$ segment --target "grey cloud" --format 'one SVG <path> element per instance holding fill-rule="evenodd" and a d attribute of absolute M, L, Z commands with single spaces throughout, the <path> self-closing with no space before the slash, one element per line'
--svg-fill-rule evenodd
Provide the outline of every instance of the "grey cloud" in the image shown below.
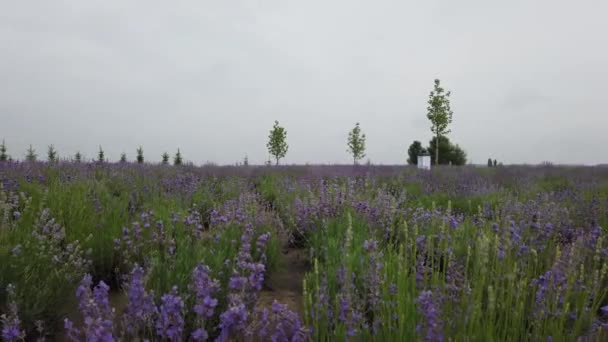
<path fill-rule="evenodd" d="M 22 156 L 30 142 L 40 151 L 53 142 L 64 155 L 80 150 L 92 157 L 100 144 L 115 161 L 123 150 L 133 159 L 136 147 L 143 144 L 149 159 L 159 160 L 161 152 L 181 149 L 189 160 L 233 163 L 247 154 L 252 162 L 264 162 L 267 133 L 276 118 L 287 128 L 290 149 L 285 162 L 349 162 L 345 144 L 347 132 L 358 120 L 368 137 L 368 157 L 380 163 L 405 163 L 405 151 L 412 140 L 428 141 L 431 135 L 425 118 L 426 102 L 434 78 L 439 78 L 453 93 L 454 124 L 450 138 L 465 148 L 473 161 L 483 162 L 490 156 L 506 162 L 535 162 L 550 159 L 556 162 L 593 164 L 607 161 L 601 153 L 608 140 L 602 128 L 608 126 L 603 99 L 607 71 L 608 48 L 602 43 L 608 24 L 603 16 L 608 10 L 606 1 L 520 0 L 498 3 L 478 0 L 409 2 L 397 1 L 297 1 L 291 0 L 211 1 L 147 2 L 102 1 L 4 2 L 0 5 L 0 135 L 6 139 L 13 155 Z"/>

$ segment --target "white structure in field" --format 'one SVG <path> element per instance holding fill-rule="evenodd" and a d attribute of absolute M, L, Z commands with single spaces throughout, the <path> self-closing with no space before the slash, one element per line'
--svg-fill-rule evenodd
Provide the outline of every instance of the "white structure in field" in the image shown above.
<path fill-rule="evenodd" d="M 419 169 L 431 170 L 431 159 L 430 155 L 427 154 L 429 153 L 423 153 L 417 157 L 417 164 Z"/>

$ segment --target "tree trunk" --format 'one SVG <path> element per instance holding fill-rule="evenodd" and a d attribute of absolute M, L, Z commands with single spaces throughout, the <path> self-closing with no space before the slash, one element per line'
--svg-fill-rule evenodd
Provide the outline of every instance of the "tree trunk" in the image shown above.
<path fill-rule="evenodd" d="M 279 164 L 279 159 L 277 156 L 276 161 L 276 166 L 280 165 Z"/>
<path fill-rule="evenodd" d="M 439 134 L 437 134 L 436 139 L 436 149 L 435 160 L 436 164 L 434 165 L 439 165 Z"/>

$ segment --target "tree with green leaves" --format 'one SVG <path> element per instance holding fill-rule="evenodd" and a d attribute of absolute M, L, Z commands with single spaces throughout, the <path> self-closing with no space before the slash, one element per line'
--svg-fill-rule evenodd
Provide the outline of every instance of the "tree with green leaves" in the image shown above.
<path fill-rule="evenodd" d="M 407 159 L 408 164 L 413 165 L 417 165 L 418 160 L 418 156 L 423 155 L 421 154 L 426 153 L 426 149 L 422 146 L 421 142 L 416 140 L 412 143 L 408 149 L 408 161 Z"/>
<path fill-rule="evenodd" d="M 497 161 L 495 158 L 493 162 L 493 167 L 497 167 Z"/>
<path fill-rule="evenodd" d="M 31 144 L 30 145 L 27 151 L 26 157 L 26 161 L 33 162 L 37 160 L 37 155 Z"/>
<path fill-rule="evenodd" d="M 451 148 L 449 157 L 449 161 L 451 165 L 460 166 L 465 165 L 467 162 L 467 155 L 465 151 L 457 144 L 453 145 L 451 145 Z"/>
<path fill-rule="evenodd" d="M 487 167 L 493 167 L 493 162 L 491 158 L 488 158 L 487 165 Z"/>
<path fill-rule="evenodd" d="M 139 164 L 143 164 L 144 162 L 143 148 L 140 146 L 137 150 L 137 157 L 136 157 L 138 165 Z"/>
<path fill-rule="evenodd" d="M 168 153 L 166 152 L 165 151 L 162 155 L 162 162 L 161 160 L 162 165 L 168 165 L 169 161 L 169 157 L 170 158 Z"/>
<path fill-rule="evenodd" d="M 281 158 L 284 158 L 288 150 L 288 145 L 286 141 L 286 137 L 287 135 L 286 131 L 283 127 L 279 126 L 279 122 L 275 121 L 273 128 L 270 132 L 269 136 L 269 140 L 267 144 L 268 152 L 274 157 L 276 161 L 276 165 L 278 165 Z"/>
<path fill-rule="evenodd" d="M 243 160 L 243 166 L 249 166 L 249 162 L 248 157 L 246 154 Z"/>
<path fill-rule="evenodd" d="M 77 151 L 74 157 L 74 161 L 77 163 L 81 163 L 82 159 L 82 154 L 78 151 Z"/>
<path fill-rule="evenodd" d="M 452 121 L 452 117 L 453 113 L 450 104 L 450 97 L 451 93 L 450 91 L 446 91 L 441 87 L 439 78 L 434 80 L 434 88 L 430 93 L 428 101 L 427 113 L 427 117 L 431 122 L 431 131 L 438 140 L 441 136 L 445 136 L 451 132 L 448 128 Z M 439 153 L 439 145 L 436 145 L 435 154 L 435 160 L 440 160 Z"/>
<path fill-rule="evenodd" d="M 173 162 L 175 166 L 178 166 L 183 164 L 183 161 L 181 153 L 179 147 L 176 154 L 175 154 Z"/>
<path fill-rule="evenodd" d="M 105 160 L 105 154 L 101 146 L 99 146 L 98 157 L 98 162 L 103 163 Z"/>
<path fill-rule="evenodd" d="M 357 122 L 354 128 L 349 132 L 348 137 L 347 144 L 348 148 L 347 152 L 349 152 L 353 157 L 353 163 L 357 165 L 357 161 L 365 157 L 365 146 L 366 138 L 365 134 L 361 131 L 360 124 Z"/>
<path fill-rule="evenodd" d="M 448 138 L 444 136 L 440 136 L 439 140 L 439 144 L 437 144 L 437 138 L 433 137 L 429 143 L 429 148 L 428 146 L 427 151 L 432 151 L 439 150 L 439 160 L 440 161 L 436 162 L 435 155 L 431 155 L 431 163 L 435 165 L 462 165 L 466 164 L 466 152 L 461 148 L 457 145 L 452 144 Z"/>
<path fill-rule="evenodd" d="M 58 159 L 58 154 L 53 144 L 52 144 L 48 146 L 47 155 L 47 159 L 49 163 L 55 163 Z"/>
<path fill-rule="evenodd" d="M 121 153 L 120 159 L 120 163 L 125 163 L 127 162 L 127 158 L 126 153 L 122 152 L 124 153 Z"/>
<path fill-rule="evenodd" d="M 1 145 L 0 146 L 0 161 L 6 161 L 10 158 L 7 154 L 7 149 L 5 143 L 5 141 L 3 140 Z"/>

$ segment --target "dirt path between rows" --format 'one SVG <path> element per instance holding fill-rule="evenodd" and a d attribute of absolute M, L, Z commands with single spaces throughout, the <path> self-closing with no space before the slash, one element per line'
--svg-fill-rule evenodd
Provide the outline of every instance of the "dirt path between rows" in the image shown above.
<path fill-rule="evenodd" d="M 258 305 L 262 307 L 270 308 L 274 300 L 287 305 L 289 309 L 298 313 L 302 319 L 304 310 L 303 303 L 303 280 L 306 273 L 309 269 L 309 263 L 304 249 L 295 249 L 285 247 L 282 252 L 282 256 L 278 269 L 268 275 L 263 289 L 259 294 Z"/>

